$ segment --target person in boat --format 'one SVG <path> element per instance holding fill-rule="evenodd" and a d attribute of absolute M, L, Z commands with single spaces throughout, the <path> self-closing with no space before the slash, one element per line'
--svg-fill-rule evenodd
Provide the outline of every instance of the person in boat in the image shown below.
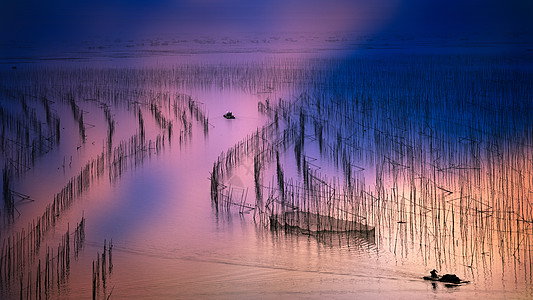
<path fill-rule="evenodd" d="M 438 281 L 448 283 L 458 284 L 463 283 L 468 283 L 468 281 L 462 281 L 459 277 L 454 274 L 446 274 L 442 276 L 439 276 L 437 270 L 433 269 L 434 270 L 430 271 L 431 276 L 429 277 L 424 277 L 424 279 L 429 280 Z"/>

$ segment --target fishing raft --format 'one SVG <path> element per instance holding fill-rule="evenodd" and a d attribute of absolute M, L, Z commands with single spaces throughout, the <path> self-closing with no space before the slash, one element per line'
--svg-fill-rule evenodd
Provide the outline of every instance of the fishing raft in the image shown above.
<path fill-rule="evenodd" d="M 269 217 L 271 227 L 278 229 L 291 230 L 306 234 L 314 234 L 332 232 L 356 232 L 374 235 L 375 231 L 374 227 L 369 225 L 354 221 L 340 219 L 328 216 L 321 215 L 309 212 L 297 211 L 292 211 L 279 214 L 274 214 Z"/>

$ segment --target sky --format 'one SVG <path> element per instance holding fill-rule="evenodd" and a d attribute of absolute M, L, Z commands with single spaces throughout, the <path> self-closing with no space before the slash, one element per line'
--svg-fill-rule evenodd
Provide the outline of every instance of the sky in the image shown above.
<path fill-rule="evenodd" d="M 13 41 L 36 43 L 46 45 L 61 42 L 79 41 L 96 37 L 133 39 L 140 37 L 169 34 L 174 35 L 200 34 L 209 35 L 231 34 L 242 32 L 337 32 L 356 31 L 374 34 L 382 32 L 395 32 L 406 35 L 429 34 L 449 34 L 477 32 L 516 32 L 531 31 L 533 27 L 533 0 L 433 0 L 280 0 L 260 1 L 238 0 L 185 0 L 181 1 L 163 0 L 111 0 L 77 1 L 55 0 L 46 1 L 32 0 L 0 0 L 0 42 L 4 45 Z"/>

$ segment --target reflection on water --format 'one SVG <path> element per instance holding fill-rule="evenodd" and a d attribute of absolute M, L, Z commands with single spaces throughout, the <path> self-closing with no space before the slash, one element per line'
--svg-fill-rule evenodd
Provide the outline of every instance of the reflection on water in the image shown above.
<path fill-rule="evenodd" d="M 391 56 L 376 54 L 346 61 L 285 59 L 213 64 L 191 63 L 164 67 L 32 66 L 2 72 L 1 133 L 4 201 L 0 269 L 2 298 L 41 294 L 53 298 L 79 298 L 94 294 L 122 298 L 270 298 L 435 297 L 439 298 L 492 296 L 531 297 L 531 194 L 532 178 L 531 123 L 531 71 L 518 67 L 531 59 L 506 60 L 491 56 Z M 316 229 L 328 222 L 329 230 L 278 230 L 270 226 L 271 217 L 293 212 L 312 214 Z M 454 273 L 472 283 L 452 289 L 422 281 L 421 277 L 435 267 L 442 273 Z M 105 242 L 112 242 L 112 269 L 98 269 L 107 278 L 92 284 L 93 262 L 101 267 Z M 347 222 L 375 228 L 372 234 L 333 229 L 331 223 L 350 229 Z M 85 238 L 73 233 L 83 216 Z M 237 119 L 227 120 L 221 116 L 231 110 Z"/>

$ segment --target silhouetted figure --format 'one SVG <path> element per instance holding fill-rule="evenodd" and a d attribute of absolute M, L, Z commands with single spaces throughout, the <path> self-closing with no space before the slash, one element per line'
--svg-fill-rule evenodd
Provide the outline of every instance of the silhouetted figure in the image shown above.
<path fill-rule="evenodd" d="M 438 273 L 436 269 L 433 269 L 430 273 L 432 278 L 438 278 L 438 274 L 436 273 Z"/>

